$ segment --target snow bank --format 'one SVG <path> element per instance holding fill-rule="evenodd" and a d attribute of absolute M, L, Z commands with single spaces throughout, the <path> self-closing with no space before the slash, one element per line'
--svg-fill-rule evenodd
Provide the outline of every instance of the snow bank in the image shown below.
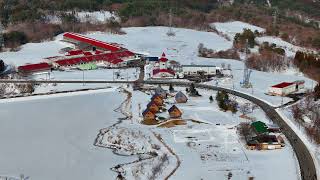
<path fill-rule="evenodd" d="M 226 22 L 222 23 L 218 22 L 212 23 L 209 25 L 214 28 L 219 32 L 226 35 L 232 40 L 233 40 L 235 35 L 238 33 L 242 33 L 243 31 L 243 29 L 249 29 L 253 31 L 253 32 L 256 31 L 261 32 L 265 32 L 265 29 L 260 27 L 249 24 L 244 22 L 238 21 L 232 21 L 230 22 Z"/>
<path fill-rule="evenodd" d="M 281 39 L 281 38 L 269 36 L 265 36 L 263 37 L 258 37 L 257 36 L 256 41 L 258 44 L 262 44 L 264 42 L 268 42 L 269 44 L 273 44 L 273 43 L 277 45 L 277 47 L 280 47 L 284 49 L 286 53 L 286 55 L 290 57 L 294 57 L 296 52 L 300 50 L 304 50 L 304 49 L 298 46 L 296 46 L 292 44 Z"/>

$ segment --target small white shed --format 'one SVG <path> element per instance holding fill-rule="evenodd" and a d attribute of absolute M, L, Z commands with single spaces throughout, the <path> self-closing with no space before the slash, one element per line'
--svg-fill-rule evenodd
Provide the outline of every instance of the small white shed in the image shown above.
<path fill-rule="evenodd" d="M 296 85 L 297 84 L 288 82 L 285 82 L 269 87 L 268 92 L 268 94 L 272 95 L 281 96 L 285 96 L 296 91 Z"/>

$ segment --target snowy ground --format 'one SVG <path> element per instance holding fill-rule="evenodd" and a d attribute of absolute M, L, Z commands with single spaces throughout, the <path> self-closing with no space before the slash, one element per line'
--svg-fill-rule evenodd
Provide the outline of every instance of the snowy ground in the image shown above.
<path fill-rule="evenodd" d="M 273 44 L 273 43 L 277 45 L 277 47 L 283 48 L 285 51 L 287 56 L 292 57 L 294 57 L 297 51 L 301 50 L 305 50 L 304 49 L 298 46 L 296 46 L 292 44 L 281 39 L 281 38 L 269 36 L 265 36 L 261 37 L 257 37 L 256 40 L 256 41 L 258 44 L 262 44 L 264 42 L 268 42 L 269 44 Z"/>
<path fill-rule="evenodd" d="M 69 47 L 73 47 L 73 45 L 71 44 L 60 41 L 62 39 L 62 35 L 58 35 L 54 41 L 50 41 L 39 43 L 29 43 L 22 46 L 21 45 L 21 50 L 17 52 L 4 52 L 0 53 L 0 59 L 2 59 L 8 64 L 13 64 L 17 66 L 23 65 L 29 63 L 38 63 L 43 61 L 43 58 L 51 57 L 56 56 L 63 56 L 59 52 L 62 48 Z"/>
<path fill-rule="evenodd" d="M 189 122 L 185 125 L 172 128 L 157 128 L 154 126 L 146 126 L 144 127 L 161 134 L 164 140 L 174 151 L 180 159 L 181 164 L 177 171 L 172 177 L 172 179 L 212 179 L 213 176 L 219 179 L 225 179 L 230 171 L 233 175 L 233 179 L 246 179 L 253 176 L 257 179 L 272 179 L 276 176 L 282 179 L 299 179 L 298 174 L 298 166 L 296 158 L 288 142 L 284 149 L 273 151 L 252 151 L 245 149 L 236 132 L 236 126 L 241 122 L 248 121 L 239 117 L 240 113 L 233 114 L 230 112 L 223 112 L 218 109 L 216 102 L 209 103 L 209 95 L 215 96 L 215 92 L 199 90 L 202 97 L 189 97 L 188 103 L 184 104 L 176 104 L 183 112 L 182 119 L 191 119 L 205 122 L 209 124 L 201 124 Z M 132 102 L 133 121 L 122 126 L 134 126 L 142 120 L 139 114 L 139 105 L 141 108 L 140 113 L 144 110 L 151 96 L 145 93 L 134 91 Z M 261 109 L 257 109 L 252 113 L 247 115 L 267 123 L 271 123 L 264 113 Z M 166 105 L 167 110 L 174 102 L 173 98 L 168 98 Z M 235 98 L 241 104 L 248 103 L 245 99 Z M 167 118 L 169 113 L 165 112 L 158 115 Z M 184 88 L 174 88 L 180 90 L 185 93 Z M 289 168 L 283 172 L 283 167 Z"/>
<path fill-rule="evenodd" d="M 41 80 L 50 80 L 48 79 L 55 80 L 106 80 L 114 80 L 118 81 L 124 80 L 122 81 L 131 80 L 137 80 L 140 72 L 139 68 L 129 68 L 127 69 L 102 69 L 92 70 L 82 71 L 78 70 L 62 71 L 56 71 L 50 72 L 50 77 L 48 74 L 44 73 L 37 74 L 31 77 L 31 78 Z M 120 74 L 118 78 L 116 74 Z"/>
<path fill-rule="evenodd" d="M 117 175 L 108 169 L 114 164 L 134 160 L 130 157 L 120 157 L 116 156 L 109 150 L 98 148 L 93 146 L 94 140 L 100 128 L 114 124 L 120 115 L 112 111 L 122 101 L 123 95 L 118 93 L 114 88 L 92 92 L 85 92 L 62 95 L 57 95 L 18 99 L 6 100 L 0 101 L 0 112 L 1 116 L 0 139 L 1 147 L 0 160 L 0 175 L 18 176 L 22 174 L 29 176 L 34 180 L 79 179 L 85 180 L 90 179 L 105 179 Z"/>
<path fill-rule="evenodd" d="M 209 95 L 215 96 L 214 92 L 199 90 L 203 97 L 194 98 L 190 97 L 188 103 L 176 105 L 184 112 L 183 118 L 203 121 L 209 124 L 199 124 L 190 122 L 186 125 L 168 129 L 140 124 L 139 103 L 143 109 L 152 95 L 137 91 L 133 92 L 132 101 L 128 110 L 132 109 L 133 120 L 126 120 L 118 126 L 111 127 L 122 115 L 113 111 L 124 99 L 123 93 L 119 94 L 115 88 L 93 92 L 85 92 L 68 94 L 4 100 L 0 101 L 0 113 L 3 124 L 0 128 L 0 143 L 8 145 L 1 147 L 0 175 L 18 176 L 24 174 L 32 179 L 103 179 L 118 176 L 108 169 L 118 164 L 125 164 L 118 170 L 126 172 L 128 178 L 138 176 L 148 179 L 159 164 L 164 167 L 158 177 L 162 179 L 168 175 L 176 165 L 177 160 L 169 151 L 152 133 L 160 134 L 164 141 L 179 157 L 181 164 L 171 179 L 212 179 L 212 175 L 222 180 L 231 172 L 234 179 L 245 179 L 252 176 L 259 179 L 268 180 L 276 176 L 282 179 L 298 179 L 296 159 L 289 144 L 284 149 L 273 151 L 247 151 L 239 141 L 235 127 L 239 122 L 247 121 L 239 118 L 240 113 L 234 114 L 218 110 L 215 102 L 209 104 Z M 121 145 L 137 144 L 127 148 L 133 147 L 137 153 L 147 152 L 154 148 L 158 155 L 155 159 L 134 163 L 129 163 L 137 160 L 137 156 L 116 156 L 108 149 L 93 146 L 97 133 L 104 128 L 111 129 L 112 135 L 105 136 L 108 140 L 102 144 L 115 141 L 109 138 L 122 139 Z M 259 109 L 248 115 L 268 123 L 269 121 L 261 110 Z M 161 164 L 164 154 L 168 154 L 168 159 Z M 244 99 L 237 98 L 238 103 L 247 103 Z M 167 105 L 168 108 L 174 101 L 170 98 Z M 196 136 L 192 141 L 186 135 Z M 140 155 L 140 158 L 149 157 L 146 155 Z M 176 90 L 185 90 L 176 86 Z M 168 116 L 166 112 L 161 116 Z M 115 152 L 121 154 L 124 152 Z"/>
<path fill-rule="evenodd" d="M 222 23 L 218 22 L 210 24 L 211 27 L 216 29 L 219 33 L 220 32 L 228 37 L 232 40 L 233 40 L 235 35 L 238 33 L 242 33 L 243 31 L 243 29 L 249 29 L 253 31 L 253 32 L 256 31 L 261 32 L 265 32 L 265 29 L 263 28 L 239 21 L 232 21 L 230 22 L 226 22 Z"/>

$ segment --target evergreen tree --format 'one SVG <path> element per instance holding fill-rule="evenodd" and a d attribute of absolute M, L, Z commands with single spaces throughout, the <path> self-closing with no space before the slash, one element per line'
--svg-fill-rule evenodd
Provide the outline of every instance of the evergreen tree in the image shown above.
<path fill-rule="evenodd" d="M 172 84 L 169 85 L 169 90 L 170 92 L 174 92 L 174 89 Z"/>
<path fill-rule="evenodd" d="M 316 100 L 320 99 L 320 82 L 317 82 L 319 83 L 315 86 L 314 91 L 314 96 L 315 100 Z"/>
<path fill-rule="evenodd" d="M 4 71 L 5 69 L 5 65 L 3 60 L 0 60 L 0 72 Z"/>
<path fill-rule="evenodd" d="M 212 94 L 209 98 L 210 102 L 213 102 L 213 99 Z"/>

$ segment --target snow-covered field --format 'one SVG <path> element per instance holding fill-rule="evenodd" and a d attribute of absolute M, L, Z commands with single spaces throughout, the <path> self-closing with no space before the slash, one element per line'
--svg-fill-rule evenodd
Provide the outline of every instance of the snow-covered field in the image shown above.
<path fill-rule="evenodd" d="M 233 40 L 235 35 L 238 33 L 242 33 L 243 31 L 243 29 L 249 29 L 253 31 L 257 31 L 261 33 L 261 32 L 265 32 L 265 29 L 260 27 L 256 26 L 246 23 L 239 21 L 232 21 L 230 22 L 226 22 L 222 23 L 218 22 L 210 24 L 211 27 L 216 29 L 217 31 L 222 33 L 226 35 L 232 40 Z"/>
<path fill-rule="evenodd" d="M 106 179 L 117 174 L 108 169 L 114 164 L 132 160 L 134 158 L 126 157 L 120 157 L 114 156 L 110 150 L 103 149 L 93 146 L 95 138 L 101 127 L 109 126 L 116 122 L 120 115 L 112 111 L 123 100 L 123 95 L 118 93 L 114 88 L 92 92 L 85 92 L 62 95 L 54 95 L 45 97 L 5 100 L 0 102 L 1 125 L 0 130 L 0 142 L 1 146 L 0 157 L 0 175 L 18 176 L 22 174 L 29 176 L 34 180 L 81 179 L 85 180 L 90 179 Z"/>
<path fill-rule="evenodd" d="M 13 99 L 0 101 L 0 110 L 2 126 L 0 126 L 0 143 L 7 145 L 1 147 L 0 175 L 16 176 L 23 174 L 35 180 L 40 179 L 113 179 L 118 175 L 109 169 L 119 164 L 124 164 L 116 170 L 123 172 L 129 179 L 138 176 L 147 179 L 152 176 L 152 172 L 156 170 L 158 164 L 161 168 L 156 177 L 164 178 L 173 170 L 177 163 L 176 157 L 151 133 L 160 134 L 164 141 L 175 153 L 179 158 L 181 164 L 171 178 L 176 179 L 212 179 L 213 176 L 223 180 L 231 172 L 234 179 L 246 179 L 250 177 L 266 180 L 272 179 L 276 176 L 282 179 L 298 179 L 296 159 L 289 144 L 284 149 L 273 151 L 263 151 L 259 152 L 246 150 L 239 140 L 235 127 L 239 123 L 246 120 L 239 118 L 239 114 L 226 113 L 217 109 L 216 102 L 209 103 L 209 95 L 215 96 L 215 92 L 199 91 L 202 97 L 194 98 L 190 97 L 188 104 L 178 105 L 184 113 L 183 118 L 203 121 L 209 124 L 189 123 L 185 125 L 168 129 L 140 124 L 139 109 L 139 103 L 143 109 L 151 96 L 139 91 L 133 91 L 131 104 L 127 110 L 132 110 L 133 120 L 124 120 L 119 126 L 112 126 L 122 115 L 113 111 L 123 101 L 124 96 L 118 93 L 114 87 L 110 89 L 69 94 Z M 118 156 L 102 146 L 111 142 L 118 143 L 129 152 L 143 153 L 153 149 L 159 155 L 151 160 L 145 154 L 138 157 L 147 159 L 136 163 L 129 163 L 137 160 L 137 156 Z M 100 129 L 111 130 L 111 134 L 106 135 L 99 147 L 95 147 L 94 143 Z M 257 109 L 250 115 L 262 121 L 269 122 L 261 110 Z M 170 97 L 167 107 L 174 102 Z M 176 141 L 176 136 L 187 141 Z M 246 103 L 246 101 L 238 98 L 239 103 Z M 188 138 L 190 134 L 196 137 L 192 140 Z M 115 151 L 119 154 L 126 154 L 126 153 Z M 176 87 L 175 90 L 185 90 Z M 161 115 L 166 117 L 166 112 Z M 130 151 L 132 148 L 137 150 Z"/>
<path fill-rule="evenodd" d="M 285 51 L 287 56 L 292 57 L 294 57 L 297 51 L 302 50 L 304 49 L 302 48 L 294 45 L 281 39 L 281 38 L 269 36 L 265 36 L 261 37 L 257 37 L 256 40 L 256 41 L 258 44 L 262 44 L 264 42 L 268 42 L 269 44 L 273 44 L 273 43 L 277 45 L 277 47 L 283 48 Z"/>
<path fill-rule="evenodd" d="M 22 65 L 29 63 L 35 63 L 43 61 L 43 58 L 51 57 L 56 56 L 62 56 L 59 52 L 62 48 L 69 47 L 73 47 L 73 45 L 71 44 L 60 41 L 62 39 L 62 35 L 58 35 L 54 41 L 50 41 L 39 43 L 29 43 L 22 46 L 21 45 L 21 49 L 17 52 L 4 52 L 0 53 L 0 59 L 2 59 L 8 64 L 13 64 L 17 66 Z"/>
<path fill-rule="evenodd" d="M 149 54 L 152 56 L 160 56 L 164 51 L 168 58 L 179 62 L 182 64 L 210 64 L 219 66 L 223 63 L 230 64 L 233 70 L 232 74 L 234 78 L 229 80 L 225 79 L 217 81 L 221 81 L 217 84 L 220 86 L 233 88 L 233 83 L 236 90 L 242 91 L 248 93 L 252 93 L 252 89 L 244 89 L 240 87 L 240 81 L 242 81 L 243 75 L 243 64 L 241 61 L 233 60 L 216 59 L 202 58 L 197 56 L 197 48 L 199 44 L 203 42 L 204 46 L 216 50 L 225 50 L 232 47 L 232 42 L 227 40 L 213 32 L 203 32 L 180 28 L 173 28 L 177 35 L 173 37 L 168 37 L 166 34 L 168 27 L 133 27 L 122 29 L 128 34 L 121 35 L 99 32 L 94 32 L 86 34 L 87 36 L 108 42 L 116 42 L 133 51 L 138 52 L 144 52 Z M 274 105 L 277 106 L 290 100 L 289 99 L 277 97 L 273 97 L 265 95 L 269 86 L 285 81 L 306 80 L 306 88 L 311 88 L 313 84 L 311 80 L 305 77 L 300 72 L 291 71 L 280 73 L 268 73 L 256 71 L 252 72 L 251 79 L 253 86 L 253 94 L 258 97 L 269 102 Z M 58 41 L 63 36 L 59 35 L 54 41 L 24 45 L 19 52 L 10 52 L 0 53 L 0 58 L 5 60 L 8 63 L 13 63 L 20 65 L 29 62 L 39 62 L 43 57 L 61 55 L 58 51 L 62 48 L 71 45 Z M 252 27 L 246 24 L 238 22 L 227 23 L 222 26 L 237 32 L 245 27 Z M 73 77 L 72 73 L 69 74 L 65 73 L 65 77 L 59 76 L 62 78 L 67 79 Z M 96 78 L 95 75 L 89 75 L 95 71 L 86 73 L 86 77 Z M 251 28 L 263 31 L 256 27 Z M 104 77 L 100 77 L 97 79 L 104 79 Z M 216 82 L 212 82 L 212 84 L 216 84 Z"/>
<path fill-rule="evenodd" d="M 259 31 L 257 32 L 264 33 L 266 29 L 256 26 L 246 23 L 238 21 L 232 21 L 230 22 L 226 22 L 222 23 L 218 22 L 210 24 L 211 27 L 214 28 L 220 33 L 227 36 L 230 40 L 234 39 L 235 34 L 240 33 L 242 33 L 244 29 L 249 29 L 254 32 L 255 31 Z M 296 46 L 277 37 L 269 36 L 261 36 L 263 37 L 258 37 L 257 36 L 256 41 L 258 44 L 262 44 L 263 42 L 267 42 L 270 44 L 276 44 L 278 48 L 279 47 L 283 48 L 285 51 L 287 56 L 292 57 L 296 56 L 295 55 L 296 51 L 301 50 L 305 50 L 305 49 L 298 46 Z"/>

